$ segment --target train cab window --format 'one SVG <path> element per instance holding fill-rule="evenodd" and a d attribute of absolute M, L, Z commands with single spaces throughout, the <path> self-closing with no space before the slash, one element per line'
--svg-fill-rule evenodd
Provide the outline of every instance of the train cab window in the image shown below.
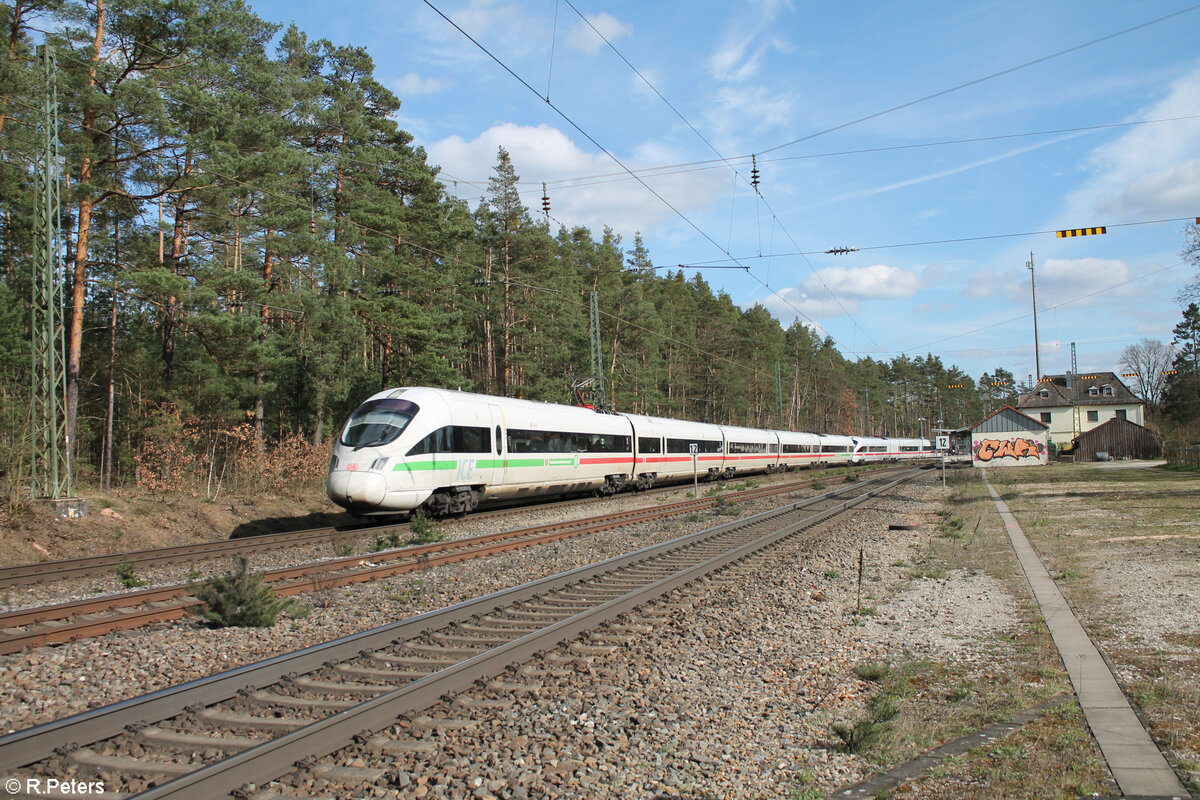
<path fill-rule="evenodd" d="M 658 437 L 638 437 L 637 444 L 640 453 L 662 453 L 662 440 Z"/>
<path fill-rule="evenodd" d="M 416 404 L 407 400 L 395 398 L 383 398 L 365 402 L 351 415 L 341 436 L 341 444 L 355 448 L 381 446 L 387 444 L 397 439 L 420 409 Z"/>
<path fill-rule="evenodd" d="M 468 426 L 447 426 L 429 434 L 409 450 L 407 455 L 412 456 L 436 453 L 488 453 L 490 448 L 488 428 Z"/>

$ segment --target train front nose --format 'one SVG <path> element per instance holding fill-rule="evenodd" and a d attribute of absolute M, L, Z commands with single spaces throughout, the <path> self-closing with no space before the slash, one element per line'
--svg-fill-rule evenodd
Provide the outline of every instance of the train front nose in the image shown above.
<path fill-rule="evenodd" d="M 385 476 L 379 472 L 356 470 L 331 470 L 327 480 L 327 493 L 334 502 L 348 509 L 376 509 L 384 502 L 387 492 L 387 484 Z"/>

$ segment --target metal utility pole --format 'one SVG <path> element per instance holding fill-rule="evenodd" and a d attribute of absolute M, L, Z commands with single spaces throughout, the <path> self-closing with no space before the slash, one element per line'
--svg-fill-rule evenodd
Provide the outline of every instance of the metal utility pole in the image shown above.
<path fill-rule="evenodd" d="M 62 516 L 84 516 L 87 506 L 72 497 L 72 468 L 63 407 L 66 388 L 63 276 L 64 268 L 60 219 L 61 212 L 56 75 L 56 61 L 52 47 L 39 46 L 38 56 L 43 72 L 43 105 L 39 126 L 42 136 L 42 147 L 35 173 L 35 234 L 36 250 L 31 283 L 31 423 L 32 433 L 31 498 L 52 500 Z"/>
<path fill-rule="evenodd" d="M 1080 416 L 1078 374 L 1075 342 L 1071 342 L 1070 346 L 1071 354 L 1071 372 L 1068 378 L 1068 387 L 1071 391 L 1072 399 L 1073 441 L 1079 437 L 1081 433 L 1081 421 Z"/>
<path fill-rule="evenodd" d="M 1036 284 L 1034 268 L 1034 256 L 1031 250 L 1029 260 L 1026 265 L 1031 273 L 1032 300 L 1035 347 L 1035 366 L 1036 378 L 1040 381 L 1042 374 L 1040 368 L 1040 357 L 1036 299 Z"/>
<path fill-rule="evenodd" d="M 595 290 L 590 295 L 590 308 L 591 368 L 595 383 L 594 396 L 597 401 L 597 407 L 603 410 L 608 410 L 603 373 L 603 360 L 601 347 L 598 302 L 598 294 Z"/>

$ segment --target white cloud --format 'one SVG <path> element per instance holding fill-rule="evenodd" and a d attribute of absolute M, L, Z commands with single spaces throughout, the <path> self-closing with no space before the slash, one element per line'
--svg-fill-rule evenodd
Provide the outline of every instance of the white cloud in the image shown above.
<path fill-rule="evenodd" d="M 1105 303 L 1122 303 L 1121 298 L 1137 294 L 1141 290 L 1135 284 L 1119 285 L 1131 281 L 1132 273 L 1127 264 L 1120 260 L 1095 258 L 1076 259 L 1048 259 L 1036 268 L 1036 275 L 1039 309 L 1078 308 Z M 1011 300 L 1015 303 L 1028 305 L 1031 301 L 1031 286 L 1029 281 L 1021 280 L 1010 283 Z"/>
<path fill-rule="evenodd" d="M 788 125 L 792 118 L 792 103 L 788 98 L 763 87 L 742 87 L 718 89 L 712 96 L 713 104 L 706 114 L 709 123 L 719 136 L 741 135 L 745 133 L 747 119 L 753 119 L 756 134 L 771 129 Z"/>
<path fill-rule="evenodd" d="M 507 58 L 519 58 L 538 48 L 541 42 L 547 42 L 550 32 L 542 18 L 531 15 L 518 3 L 503 3 L 496 0 L 470 0 L 467 6 L 450 14 L 453 21 L 474 38 L 488 44 L 489 48 L 505 53 Z M 474 48 L 461 41 L 462 36 L 455 31 L 443 33 L 459 46 L 470 53 L 473 58 L 481 57 Z"/>
<path fill-rule="evenodd" d="M 871 266 L 850 268 L 836 267 L 823 269 L 805 279 L 802 286 L 806 292 L 815 294 L 827 291 L 844 302 L 848 299 L 894 299 L 912 297 L 922 286 L 922 281 L 915 273 L 895 267 L 880 264 Z"/>
<path fill-rule="evenodd" d="M 390 87 L 400 99 L 417 95 L 434 94 L 442 91 L 447 86 L 444 82 L 434 78 L 421 77 L 415 73 L 411 72 L 400 78 L 390 81 Z"/>
<path fill-rule="evenodd" d="M 764 55 L 772 49 L 790 53 L 791 47 L 787 42 L 776 35 L 772 25 L 784 3 L 777 0 L 765 0 L 759 4 L 757 14 L 740 6 L 735 9 L 723 41 L 708 59 L 709 72 L 716 80 L 730 82 L 744 82 L 759 72 Z"/>
<path fill-rule="evenodd" d="M 472 186 L 486 186 L 488 178 L 493 174 L 499 147 L 505 147 L 521 180 L 524 204 L 533 211 L 540 211 L 541 181 L 548 182 L 553 230 L 560 222 L 569 226 L 583 225 L 597 233 L 607 224 L 631 242 L 633 233 L 640 230 L 647 238 L 661 226 L 680 224 L 673 211 L 638 183 L 624 176 L 622 168 L 606 155 L 582 150 L 563 131 L 544 124 L 534 127 L 501 122 L 469 141 L 454 135 L 428 146 L 430 162 L 443 167 L 448 174 L 473 181 Z M 719 172 L 693 172 L 646 178 L 646 183 L 684 215 L 709 206 L 726 187 L 726 177 Z M 654 144 L 643 144 L 632 156 L 621 159 L 632 168 L 682 160 L 679 155 Z M 553 182 L 582 176 L 608 176 L 556 187 Z M 481 193 L 477 187 L 459 192 L 464 195 Z"/>
<path fill-rule="evenodd" d="M 843 300 L 841 306 L 826 295 L 824 299 L 810 297 L 799 288 L 790 287 L 779 290 L 776 294 L 758 299 L 742 307 L 748 308 L 757 303 L 767 309 L 786 328 L 797 320 L 822 338 L 828 333 L 819 321 L 843 315 L 854 315 L 859 311 L 860 305 L 855 300 Z"/>
<path fill-rule="evenodd" d="M 587 22 L 582 21 L 570 30 L 566 38 L 568 45 L 589 55 L 595 55 L 605 44 L 605 40 L 612 42 L 624 36 L 632 35 L 633 26 L 621 21 L 606 12 L 585 15 Z"/>
<path fill-rule="evenodd" d="M 1084 223 L 1064 222 L 1064 226 L 1138 221 L 1161 217 L 1194 216 L 1200 205 L 1200 161 L 1195 157 L 1200 150 L 1200 120 L 1190 119 L 1135 127 L 1092 152 L 1086 165 L 1091 177 L 1068 198 L 1062 220 L 1088 220 Z M 1132 115 L 1131 119 L 1166 119 L 1193 115 L 1200 104 L 1200 68 L 1175 81 L 1162 100 Z"/>

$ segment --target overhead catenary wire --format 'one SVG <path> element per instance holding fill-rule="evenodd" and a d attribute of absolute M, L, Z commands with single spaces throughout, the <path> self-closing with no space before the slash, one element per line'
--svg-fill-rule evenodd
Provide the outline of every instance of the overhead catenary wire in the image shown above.
<path fill-rule="evenodd" d="M 1057 234 L 1057 229 L 1047 229 L 1011 233 L 987 234 L 974 236 L 912 242 L 871 245 L 851 248 L 855 251 L 867 251 L 940 245 Z M 1104 226 L 1111 229 L 1154 225 L 1175 222 L 1188 222 L 1194 220 L 1194 216 L 1128 222 L 1108 223 Z M 761 258 L 767 259 L 826 254 L 830 251 L 798 251 L 776 252 L 763 255 L 745 255 L 739 257 L 738 261 L 748 261 Z M 723 266 L 724 260 L 694 262 L 689 264 L 667 265 L 667 268 L 702 269 L 721 268 L 740 268 L 740 266 L 727 265 Z"/>
<path fill-rule="evenodd" d="M 628 167 L 622 160 L 601 144 L 572 118 L 554 104 L 539 95 L 535 89 L 503 61 L 428 0 L 422 0 L 426 5 L 470 41 L 486 55 L 527 89 L 545 102 L 553 111 L 640 184 L 657 199 L 717 249 L 729 255 L 728 250 L 722 246 L 705 231 Z M 818 323 L 794 305 L 785 297 L 747 268 L 743 268 L 747 274 L 793 310 L 798 316 L 803 318 L 815 327 L 821 327 Z M 851 353 L 855 353 L 854 348 L 845 344 L 826 332 L 833 341 Z"/>
<path fill-rule="evenodd" d="M 878 118 L 1015 72 L 1085 49 L 1121 36 L 1143 29 L 1200 9 L 1200 3 L 1180 10 L 1056 52 L 923 96 L 859 118 L 758 151 L 761 154 L 770 153 Z"/>

